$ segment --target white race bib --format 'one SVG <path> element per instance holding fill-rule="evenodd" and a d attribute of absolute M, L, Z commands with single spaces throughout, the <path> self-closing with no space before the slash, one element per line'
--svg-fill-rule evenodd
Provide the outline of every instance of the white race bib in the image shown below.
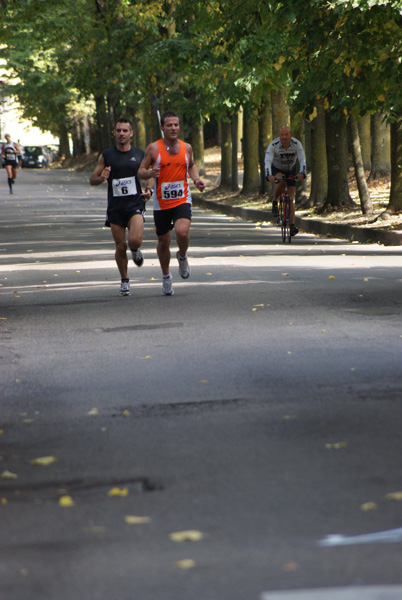
<path fill-rule="evenodd" d="M 163 182 L 161 186 L 162 198 L 164 200 L 173 200 L 185 197 L 184 196 L 184 181 L 176 181 L 174 182 Z"/>
<path fill-rule="evenodd" d="M 113 196 L 116 197 L 132 196 L 137 194 L 137 188 L 136 184 L 135 177 L 127 177 L 129 178 L 113 179 L 112 182 Z"/>

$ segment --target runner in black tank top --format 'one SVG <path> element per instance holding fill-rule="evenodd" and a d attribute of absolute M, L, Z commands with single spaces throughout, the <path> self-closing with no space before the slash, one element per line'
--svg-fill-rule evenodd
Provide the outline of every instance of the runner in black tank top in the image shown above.
<path fill-rule="evenodd" d="M 90 185 L 98 185 L 108 180 L 108 201 L 106 225 L 111 227 L 112 233 L 116 245 L 115 257 L 121 278 L 120 295 L 125 296 L 130 295 L 127 252 L 126 229 L 128 230 L 128 245 L 131 251 L 134 263 L 139 267 L 143 264 L 143 256 L 140 249 L 144 228 L 145 203 L 151 196 L 148 186 L 142 194 L 140 181 L 137 175 L 139 167 L 144 156 L 143 151 L 131 146 L 131 139 L 133 135 L 132 123 L 126 119 L 120 119 L 116 124 L 114 134 L 116 141 L 116 147 L 109 148 L 100 154 L 97 165 L 90 178 Z"/>

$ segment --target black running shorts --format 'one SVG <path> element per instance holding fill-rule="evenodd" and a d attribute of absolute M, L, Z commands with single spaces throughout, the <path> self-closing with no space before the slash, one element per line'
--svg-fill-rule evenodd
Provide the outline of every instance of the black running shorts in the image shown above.
<path fill-rule="evenodd" d="M 170 209 L 160 210 L 154 211 L 154 220 L 156 228 L 156 232 L 158 236 L 164 235 L 170 231 L 174 227 L 174 223 L 179 219 L 183 218 L 187 219 L 191 221 L 192 213 L 192 205 L 189 203 L 184 203 Z"/>

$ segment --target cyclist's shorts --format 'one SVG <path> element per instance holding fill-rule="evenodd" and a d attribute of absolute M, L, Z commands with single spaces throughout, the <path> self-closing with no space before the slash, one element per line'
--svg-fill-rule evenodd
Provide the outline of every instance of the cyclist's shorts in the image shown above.
<path fill-rule="evenodd" d="M 169 209 L 162 210 L 158 210 L 154 211 L 154 220 L 156 228 L 156 232 L 158 236 L 164 235 L 170 231 L 173 227 L 175 222 L 179 219 L 183 218 L 187 219 L 191 221 L 192 213 L 192 205 L 189 203 L 184 203 Z"/>
<path fill-rule="evenodd" d="M 282 173 L 286 177 L 293 176 L 295 177 L 297 174 L 296 164 L 290 171 L 285 171 L 281 169 L 277 168 L 273 165 L 272 166 L 272 175 L 274 176 L 278 173 Z M 296 185 L 296 181 L 295 179 L 287 182 L 287 186 L 290 187 L 295 187 Z"/>

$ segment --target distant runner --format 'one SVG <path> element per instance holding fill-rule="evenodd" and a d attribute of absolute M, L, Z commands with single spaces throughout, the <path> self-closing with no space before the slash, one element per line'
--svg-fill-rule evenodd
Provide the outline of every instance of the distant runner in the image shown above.
<path fill-rule="evenodd" d="M 10 134 L 5 134 L 6 142 L 2 146 L 1 156 L 5 162 L 5 166 L 8 177 L 9 193 L 13 195 L 13 185 L 17 177 L 19 162 L 19 158 L 21 155 L 21 150 L 19 144 L 15 142 L 12 142 Z"/>

